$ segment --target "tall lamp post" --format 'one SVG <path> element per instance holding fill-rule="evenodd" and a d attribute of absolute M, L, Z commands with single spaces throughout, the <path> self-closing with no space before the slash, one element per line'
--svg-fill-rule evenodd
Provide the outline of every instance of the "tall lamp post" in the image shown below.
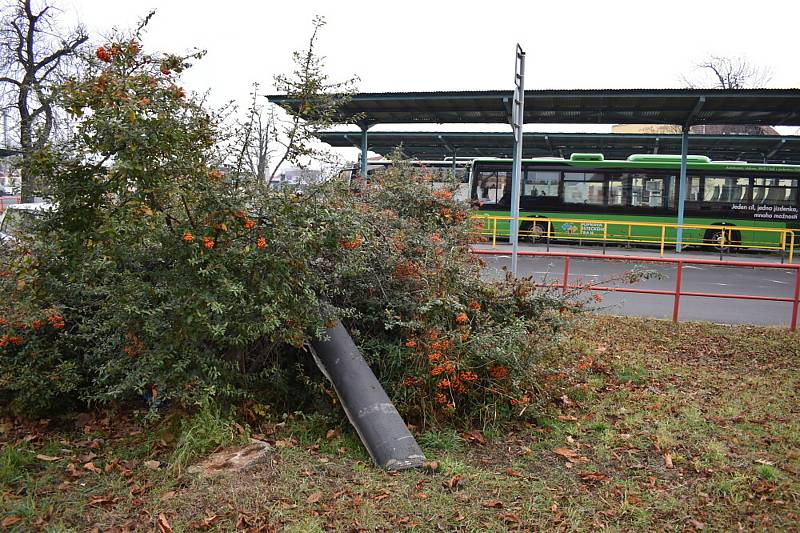
<path fill-rule="evenodd" d="M 511 123 L 515 142 L 513 155 L 512 176 L 511 207 L 510 238 L 512 245 L 512 256 L 511 267 L 512 273 L 516 278 L 517 272 L 519 216 L 521 184 L 521 165 L 524 118 L 524 87 L 525 53 L 518 43 L 516 47 L 515 70 L 515 80 L 514 96 L 512 104 Z"/>

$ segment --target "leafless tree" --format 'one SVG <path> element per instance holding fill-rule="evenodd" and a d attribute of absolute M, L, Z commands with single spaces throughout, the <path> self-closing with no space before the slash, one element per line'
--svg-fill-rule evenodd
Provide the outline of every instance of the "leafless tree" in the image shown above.
<path fill-rule="evenodd" d="M 259 103 L 258 83 L 253 83 L 253 89 L 251 106 L 248 111 L 248 124 L 249 132 L 247 136 L 248 141 L 243 150 L 244 157 L 250 173 L 259 183 L 264 183 L 267 178 L 268 169 L 274 146 L 272 142 L 277 134 L 275 126 L 274 112 L 266 113 L 263 105 Z"/>
<path fill-rule="evenodd" d="M 27 168 L 26 162 L 32 150 L 43 147 L 52 134 L 57 119 L 52 87 L 59 79 L 67 63 L 75 57 L 88 38 L 86 30 L 80 26 L 65 32 L 61 31 L 55 19 L 56 9 L 46 3 L 36 5 L 33 0 L 14 0 L 6 6 L 0 29 L 0 78 L 4 109 L 16 114 L 16 144 L 22 158 L 21 172 L 23 201 L 30 201 L 34 194 L 34 184 Z"/>
<path fill-rule="evenodd" d="M 767 68 L 755 66 L 744 57 L 728 57 L 711 55 L 695 65 L 701 72 L 699 77 L 690 79 L 684 76 L 683 80 L 687 87 L 694 88 L 704 87 L 709 88 L 732 89 L 756 88 L 765 86 L 771 79 L 771 71 Z"/>

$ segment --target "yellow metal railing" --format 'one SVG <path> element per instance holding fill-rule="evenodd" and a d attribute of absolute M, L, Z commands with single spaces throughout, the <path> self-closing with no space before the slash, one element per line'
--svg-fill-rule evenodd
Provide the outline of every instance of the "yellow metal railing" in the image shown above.
<path fill-rule="evenodd" d="M 614 220 L 531 217 L 519 217 L 520 225 L 528 227 L 520 229 L 519 237 L 550 241 L 551 239 L 611 243 L 644 244 L 659 245 L 662 257 L 666 246 L 677 244 L 676 240 L 668 234 L 668 230 L 677 230 L 680 226 L 685 230 L 682 242 L 683 246 L 713 247 L 718 249 L 743 248 L 775 251 L 788 256 L 788 262 L 792 263 L 796 242 L 795 230 L 784 228 L 764 228 L 741 226 L 661 223 Z M 509 236 L 511 216 L 482 214 L 473 216 L 473 219 L 483 221 L 478 235 L 491 238 L 492 248 L 496 247 L 497 239 Z M 705 230 L 712 230 L 720 232 L 715 241 L 711 242 L 707 239 Z M 636 234 L 636 228 L 648 228 L 651 234 Z M 736 232 L 742 239 L 733 238 Z M 747 239 L 743 237 L 750 232 Z M 698 232 L 690 230 L 703 230 Z"/>

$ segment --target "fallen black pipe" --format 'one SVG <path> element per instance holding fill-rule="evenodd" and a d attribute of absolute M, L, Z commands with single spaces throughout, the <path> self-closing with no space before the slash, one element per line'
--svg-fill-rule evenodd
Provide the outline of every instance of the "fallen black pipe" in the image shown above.
<path fill-rule="evenodd" d="M 333 385 L 347 416 L 376 465 L 391 470 L 399 470 L 422 466 L 425 460 L 424 454 L 400 415 L 364 359 L 346 329 L 337 321 L 335 327 L 326 329 L 327 338 L 314 340 L 311 345 L 317 364 Z"/>

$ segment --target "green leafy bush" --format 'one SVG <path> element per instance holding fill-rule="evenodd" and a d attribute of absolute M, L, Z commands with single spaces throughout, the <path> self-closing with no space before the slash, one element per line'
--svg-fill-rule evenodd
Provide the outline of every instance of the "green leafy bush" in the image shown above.
<path fill-rule="evenodd" d="M 428 176 L 401 166 L 366 185 L 359 195 L 340 183 L 323 183 L 300 194 L 275 191 L 218 169 L 220 129 L 216 119 L 178 86 L 178 76 L 192 58 L 144 53 L 137 39 L 125 39 L 97 49 L 97 63 L 62 88 L 62 102 L 78 122 L 69 142 L 43 150 L 34 157 L 32 172 L 47 179 L 46 197 L 59 208 L 43 217 L 29 241 L 2 253 L 0 321 L 0 399 L 18 412 L 27 413 L 145 397 L 155 406 L 165 400 L 197 406 L 259 398 L 303 398 L 327 386 L 303 370 L 313 364 L 303 345 L 334 319 L 344 320 L 405 415 L 424 423 L 503 417 L 522 412 L 531 399 L 537 356 L 576 307 L 556 294 L 537 289 L 527 280 L 482 281 L 480 260 L 469 253 L 471 223 L 468 208 L 453 201 L 451 190 L 433 190 Z"/>
<path fill-rule="evenodd" d="M 98 48 L 98 64 L 83 77 L 66 83 L 61 102 L 77 119 L 75 134 L 67 144 L 37 153 L 35 174 L 48 177 L 47 198 L 59 208 L 45 217 L 24 249 L 5 250 L 2 366 L 0 389 L 18 410 L 45 410 L 69 400 L 104 402 L 145 394 L 156 400 L 175 398 L 184 403 L 201 403 L 210 396 L 231 399 L 244 396 L 269 357 L 288 346 L 302 347 L 307 334 L 322 325 L 324 319 L 316 300 L 326 282 L 312 261 L 319 256 L 337 257 L 343 219 L 336 210 L 291 194 L 264 194 L 250 184 L 236 183 L 237 176 L 226 176 L 215 163 L 218 129 L 215 120 L 177 85 L 176 75 L 188 65 L 186 57 L 148 55 L 134 38 Z M 59 316 L 58 329 L 47 320 Z"/>
<path fill-rule="evenodd" d="M 334 284 L 340 292 L 334 301 L 338 307 L 356 311 L 347 321 L 377 374 L 409 418 L 431 424 L 449 419 L 469 421 L 501 419 L 523 411 L 533 399 L 539 356 L 556 337 L 566 318 L 581 306 L 568 302 L 556 291 L 537 289 L 530 280 L 509 277 L 493 283 L 481 279 L 483 261 L 469 251 L 475 230 L 468 206 L 452 200 L 456 182 L 448 188 L 435 188 L 426 172 L 399 164 L 369 183 L 350 203 L 357 225 L 365 229 L 349 241 L 347 259 L 337 270 Z"/>

